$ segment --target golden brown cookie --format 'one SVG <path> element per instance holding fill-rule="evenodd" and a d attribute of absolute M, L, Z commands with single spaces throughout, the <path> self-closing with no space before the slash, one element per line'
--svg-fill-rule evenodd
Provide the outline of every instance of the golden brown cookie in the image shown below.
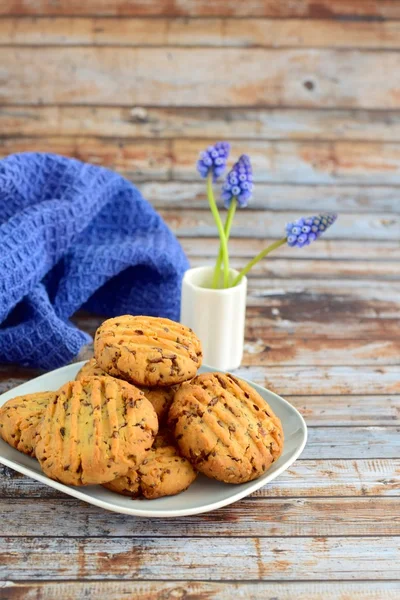
<path fill-rule="evenodd" d="M 142 390 L 146 397 L 151 403 L 155 410 L 160 423 L 166 419 L 170 407 L 174 398 L 174 396 L 179 386 L 149 388 L 141 386 L 137 386 Z"/>
<path fill-rule="evenodd" d="M 156 412 L 158 418 L 160 422 L 164 420 L 167 415 L 168 411 L 173 399 L 178 386 L 164 387 L 157 387 L 151 388 L 140 386 L 136 386 L 143 391 L 146 397 L 152 404 Z M 98 366 L 96 359 L 92 357 L 80 370 L 76 376 L 76 381 L 88 376 L 109 376 L 106 372 Z"/>
<path fill-rule="evenodd" d="M 280 422 L 264 399 L 247 383 L 229 374 L 215 373 L 206 373 L 196 377 L 189 383 L 184 383 L 177 392 L 169 412 L 169 424 L 182 454 L 189 459 L 194 467 L 209 477 L 228 483 L 241 483 L 255 479 L 262 475 L 281 454 L 283 446 L 283 430 Z"/>
<path fill-rule="evenodd" d="M 152 446 L 158 427 L 158 420 L 152 405 L 138 389 L 127 383 L 108 377 L 89 377 L 76 381 L 68 382 L 58 391 L 54 401 L 50 403 L 38 428 L 38 437 L 36 445 L 36 455 L 44 472 L 50 477 L 68 485 L 84 485 L 105 483 L 126 474 L 130 468 L 135 469 L 145 459 L 147 450 Z"/>
<path fill-rule="evenodd" d="M 99 366 L 112 376 L 119 377 L 136 385 L 149 387 L 160 386 L 170 386 L 188 380 L 195 375 L 202 362 L 202 354 L 200 342 L 191 329 L 167 319 L 144 316 L 133 316 L 127 315 L 106 320 L 98 329 L 95 336 L 94 347 L 95 357 Z"/>
<path fill-rule="evenodd" d="M 118 478 L 104 486 L 110 490 L 120 494 L 135 497 L 142 495 L 148 499 L 153 499 L 177 494 L 188 488 L 195 479 L 197 475 L 189 461 L 181 456 L 175 446 L 171 444 L 168 434 L 160 434 L 156 438 L 153 448 L 148 451 L 147 456 L 137 470 L 129 470 L 127 476 Z"/>
<path fill-rule="evenodd" d="M 55 392 L 40 392 L 16 397 L 5 403 L 0 409 L 0 436 L 9 444 L 21 452 L 34 456 L 35 452 L 35 439 L 37 431 L 37 427 L 49 403 L 55 399 Z"/>
<path fill-rule="evenodd" d="M 95 358 L 91 358 L 89 361 L 84 364 L 78 372 L 75 378 L 78 381 L 84 378 L 91 376 L 106 376 L 108 375 L 104 370 L 99 367 Z"/>
<path fill-rule="evenodd" d="M 140 482 L 140 478 L 138 470 L 130 469 L 126 475 L 118 478 L 108 483 L 103 484 L 103 488 L 104 487 L 118 494 L 133 497 L 131 498 L 136 498 L 141 495 Z"/>

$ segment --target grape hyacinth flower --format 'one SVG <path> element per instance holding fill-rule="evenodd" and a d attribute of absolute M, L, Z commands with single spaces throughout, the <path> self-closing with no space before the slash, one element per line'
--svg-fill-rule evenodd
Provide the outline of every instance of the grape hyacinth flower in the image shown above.
<path fill-rule="evenodd" d="M 241 155 L 228 174 L 222 188 L 221 197 L 228 212 L 223 225 L 214 195 L 213 183 L 225 171 L 231 145 L 227 142 L 217 142 L 201 153 L 197 165 L 197 169 L 201 176 L 207 180 L 207 195 L 211 211 L 219 233 L 220 245 L 211 285 L 213 289 L 220 288 L 224 289 L 238 285 L 242 279 L 251 269 L 257 263 L 276 249 L 285 244 L 291 247 L 303 248 L 319 238 L 336 220 L 337 215 L 331 213 L 308 217 L 303 217 L 294 222 L 286 224 L 286 236 L 275 241 L 263 250 L 244 267 L 231 282 L 230 277 L 228 245 L 232 223 L 237 207 L 246 207 L 252 196 L 253 186 L 253 177 L 250 159 L 247 155 Z"/>
<path fill-rule="evenodd" d="M 338 219 L 336 214 L 331 213 L 327 214 L 302 218 L 295 222 L 286 225 L 286 230 L 287 236 L 274 242 L 262 251 L 243 268 L 232 283 L 232 287 L 238 284 L 241 280 L 251 269 L 256 263 L 276 249 L 286 243 L 291 247 L 295 246 L 301 248 L 311 243 L 316 240 Z"/>
<path fill-rule="evenodd" d="M 211 173 L 213 177 L 213 181 L 216 181 L 220 175 L 222 175 L 226 168 L 226 165 L 230 150 L 230 144 L 227 142 L 218 142 L 213 145 L 209 146 L 206 150 L 200 153 L 200 157 L 197 163 L 197 169 L 202 178 L 206 178 Z"/>
<path fill-rule="evenodd" d="M 246 155 L 241 155 L 238 161 L 234 165 L 232 169 L 229 173 L 223 186 L 222 191 L 221 198 L 224 202 L 225 208 L 229 209 L 234 198 L 236 198 L 237 202 L 240 207 L 246 207 L 252 195 L 253 185 L 253 176 L 250 158 Z"/>
<path fill-rule="evenodd" d="M 253 176 L 250 158 L 246 155 L 241 155 L 227 176 L 222 188 L 221 198 L 224 202 L 224 205 L 228 210 L 224 228 L 227 244 L 229 240 L 231 228 L 237 205 L 240 207 L 246 207 L 252 195 L 253 185 Z M 221 271 L 222 257 L 222 245 L 220 244 L 219 252 L 213 275 L 212 286 L 214 289 L 218 287 Z"/>
<path fill-rule="evenodd" d="M 287 242 L 290 247 L 296 246 L 300 248 L 308 245 L 320 237 L 325 230 L 335 222 L 337 215 L 335 214 L 326 214 L 306 218 L 302 218 L 295 222 L 287 224 L 286 228 L 287 236 Z"/>
<path fill-rule="evenodd" d="M 201 176 L 207 180 L 207 195 L 211 212 L 217 227 L 220 239 L 221 255 L 223 266 L 223 288 L 229 287 L 229 259 L 227 241 L 224 228 L 214 196 L 213 184 L 221 174 L 225 171 L 230 149 L 230 144 L 226 142 L 219 142 L 209 147 L 204 151 L 200 153 L 200 157 L 197 163 L 197 169 Z"/>

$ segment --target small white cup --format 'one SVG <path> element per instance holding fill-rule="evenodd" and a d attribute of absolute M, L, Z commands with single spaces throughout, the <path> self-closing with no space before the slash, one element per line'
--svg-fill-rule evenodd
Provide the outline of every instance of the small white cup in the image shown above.
<path fill-rule="evenodd" d="M 198 267 L 189 270 L 185 273 L 182 284 L 181 313 L 180 322 L 192 329 L 201 341 L 203 349 L 203 359 L 204 363 L 220 371 L 233 370 L 240 366 L 243 355 L 246 305 L 247 285 L 247 277 L 243 278 L 237 286 L 225 289 L 211 289 L 211 283 L 214 271 L 213 267 Z M 237 275 L 238 271 L 230 268 L 230 280 Z"/>

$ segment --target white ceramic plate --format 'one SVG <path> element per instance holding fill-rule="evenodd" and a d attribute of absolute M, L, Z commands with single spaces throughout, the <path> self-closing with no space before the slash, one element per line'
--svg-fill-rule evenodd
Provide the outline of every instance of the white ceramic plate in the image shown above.
<path fill-rule="evenodd" d="M 188 490 L 178 495 L 152 500 L 134 499 L 116 494 L 100 486 L 71 487 L 52 480 L 42 472 L 37 461 L 19 452 L 0 439 L 0 463 L 51 487 L 84 501 L 108 510 L 136 516 L 151 517 L 174 517 L 198 514 L 214 510 L 230 504 L 252 493 L 267 484 L 288 468 L 300 455 L 306 443 L 307 437 L 307 430 L 305 422 L 297 410 L 281 397 L 251 382 L 248 382 L 263 396 L 282 421 L 285 439 L 283 454 L 261 478 L 244 484 L 237 485 L 220 483 L 200 475 Z M 41 391 L 56 390 L 66 382 L 75 378 L 76 374 L 85 361 L 69 365 L 38 377 L 5 393 L 0 396 L 0 406 L 15 396 Z M 203 366 L 199 372 L 213 371 L 213 369 Z"/>

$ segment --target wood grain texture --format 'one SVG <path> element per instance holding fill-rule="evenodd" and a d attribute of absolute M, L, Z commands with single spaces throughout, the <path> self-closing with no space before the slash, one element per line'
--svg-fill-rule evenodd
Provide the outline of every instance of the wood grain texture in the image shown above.
<path fill-rule="evenodd" d="M 288 401 L 300 411 L 306 420 L 308 426 L 329 425 L 335 426 L 348 425 L 356 426 L 377 425 L 395 425 L 399 424 L 400 408 L 400 396 L 348 396 L 344 395 L 336 396 L 285 396 Z"/>
<path fill-rule="evenodd" d="M 253 494 L 254 497 L 314 497 L 319 496 L 324 497 L 371 496 L 400 496 L 400 459 L 357 459 L 353 460 L 343 459 L 312 459 L 304 460 L 300 459 L 277 479 Z"/>
<path fill-rule="evenodd" d="M 310 428 L 307 444 L 302 454 L 302 459 L 315 459 L 316 457 L 325 459 L 342 458 L 350 459 L 397 458 L 400 454 L 400 426 L 395 427 L 340 427 L 332 428 L 324 427 Z"/>
<path fill-rule="evenodd" d="M 362 339 L 380 338 L 385 336 L 389 338 L 398 337 L 400 330 L 398 319 L 362 318 L 340 317 L 338 312 L 335 316 L 337 320 L 329 320 L 320 313 L 314 318 L 310 317 L 308 321 L 300 322 L 297 315 L 293 315 L 287 320 L 280 315 L 275 316 L 270 308 L 265 311 L 272 316 L 264 313 L 259 317 L 255 316 L 250 306 L 247 313 L 246 328 L 246 338 L 263 339 L 267 343 L 269 339 L 280 338 L 288 336 L 295 342 L 297 336 L 301 337 L 323 339 L 331 338 L 340 339 L 354 339 L 354 335 Z"/>
<path fill-rule="evenodd" d="M 399 506 L 399 498 L 325 498 L 303 499 L 267 499 L 259 497 L 244 500 L 205 516 L 174 518 L 174 526 L 181 537 L 267 537 L 278 538 L 290 536 L 381 536 L 400 535 L 400 519 L 392 518 Z M 132 518 L 126 515 L 111 513 L 76 500 L 48 500 L 41 502 L 26 500 L 10 503 L 8 499 L 0 500 L 1 521 L 0 526 L 0 537 L 37 537 L 48 536 L 50 531 L 57 532 L 54 537 L 73 538 L 103 537 L 160 538 L 175 536 L 169 519 Z M 29 515 L 29 520 L 24 519 L 24 515 Z"/>
<path fill-rule="evenodd" d="M 304 214 L 331 211 L 341 213 L 337 224 L 308 252 L 284 247 L 257 267 L 249 278 L 245 355 L 239 374 L 283 394 L 303 414 L 309 427 L 309 439 L 302 457 L 283 474 L 245 500 L 211 514 L 173 520 L 134 519 L 88 506 L 0 465 L 0 598 L 10 600 L 90 598 L 161 600 L 351 600 L 397 600 L 400 593 L 400 524 L 398 513 L 400 490 L 400 268 L 400 3 L 392 0 L 261 0 L 212 2 L 208 0 L 69 0 L 3 0 L 0 11 L 0 156 L 19 151 L 52 151 L 115 169 L 137 185 L 180 239 L 193 265 L 211 264 L 218 247 L 214 225 L 208 212 L 204 187 L 194 169 L 199 150 L 220 138 L 232 141 L 232 158 L 243 152 L 251 154 L 256 180 L 255 196 L 248 210 L 238 212 L 230 245 L 232 266 L 239 267 L 283 232 L 285 223 Z M 0 392 L 39 375 L 39 371 L 7 364 L 0 367 Z M 92 334 L 104 317 L 81 312 L 72 317 L 77 326 Z M 79 358 L 88 358 L 94 350 L 91 344 L 83 348 Z"/>
<path fill-rule="evenodd" d="M 252 154 L 256 182 L 273 183 L 298 183 L 319 184 L 334 183 L 339 184 L 366 183 L 376 184 L 380 182 L 398 184 L 400 180 L 400 144 L 365 144 L 346 142 L 336 144 L 328 142 L 311 143 L 293 142 L 249 142 L 242 148 Z M 136 182 L 151 177 L 155 180 L 180 179 L 191 181 L 198 178 L 195 167 L 199 149 L 207 145 L 206 140 L 194 141 L 150 141 L 144 140 L 134 141 L 91 138 L 54 137 L 48 138 L 36 137 L 24 138 L 0 137 L 0 156 L 6 156 L 12 151 L 42 151 L 47 150 L 115 169 Z M 358 194 L 360 200 L 364 198 L 362 189 Z M 181 183 L 179 187 L 184 188 L 186 183 Z M 380 209 L 379 200 L 375 211 Z M 379 195 L 386 194 L 384 189 Z M 391 195 L 397 192 L 392 189 Z M 353 199 L 352 204 L 358 204 Z"/>
<path fill-rule="evenodd" d="M 163 580 L 170 578 L 172 572 L 175 579 L 212 579 L 217 581 L 232 580 L 242 581 L 257 580 L 303 581 L 321 580 L 342 580 L 350 576 L 352 580 L 392 580 L 400 567 L 399 537 L 327 537 L 261 538 L 226 538 L 222 537 L 202 538 L 106 538 L 19 538 L 3 538 L 0 550 L 0 575 L 2 579 L 23 580 L 97 579 L 101 576 L 105 580 L 121 579 L 136 580 L 148 579 Z M 71 555 L 77 560 L 71 561 Z"/>
<path fill-rule="evenodd" d="M 326 497 L 357 497 L 380 496 L 385 497 L 400 496 L 400 459 L 316 459 L 298 460 L 278 478 L 254 493 L 253 497 L 265 498 Z M 64 499 L 68 497 L 56 490 L 24 476 L 17 472 L 0 465 L 0 497 L 11 500 L 39 498 Z"/>
<path fill-rule="evenodd" d="M 300 255 L 303 259 L 309 258 L 313 260 L 317 259 L 334 260 L 344 259 L 355 260 L 379 260 L 383 262 L 400 260 L 400 242 L 396 241 L 374 240 L 365 241 L 355 240 L 341 240 L 340 244 L 325 239 L 321 237 L 312 249 L 312 256 L 304 254 Z M 229 242 L 229 249 L 230 257 L 246 257 L 251 258 L 265 248 L 274 239 L 232 238 Z M 215 256 L 219 246 L 219 240 L 213 236 L 208 238 L 185 238 L 181 240 L 181 244 L 190 258 Z M 298 249 L 285 246 L 278 249 L 270 255 L 269 260 L 277 258 L 284 258 L 299 259 Z M 265 208 L 269 208 L 267 199 Z"/>
<path fill-rule="evenodd" d="M 361 185 L 350 185 L 341 183 L 328 185 L 281 184 L 265 183 L 257 181 L 254 191 L 254 195 L 250 204 L 250 209 L 266 209 L 278 212 L 285 211 L 297 211 L 301 208 L 308 213 L 320 211 L 330 211 L 342 214 L 348 212 L 381 214 L 386 213 L 400 213 L 399 192 L 399 187 Z M 172 208 L 184 206 L 189 209 L 200 209 L 205 207 L 207 200 L 204 182 L 173 181 L 165 182 L 146 181 L 138 184 L 142 194 L 157 208 Z M 362 257 L 357 251 L 357 241 L 346 240 L 345 247 L 351 247 L 351 258 L 384 258 L 389 261 L 392 257 L 386 251 L 388 244 L 373 245 L 373 241 L 367 246 L 363 245 L 366 254 Z M 258 242 L 250 237 L 243 246 L 243 250 L 248 253 L 252 252 L 253 246 Z M 342 250 L 342 243 L 328 258 L 340 257 Z M 313 255 L 321 249 L 321 244 L 325 241 L 321 238 L 317 246 L 313 247 Z M 394 246 L 400 249 L 400 244 L 393 244 L 389 250 L 392 251 Z M 277 256 L 284 251 L 280 249 L 272 256 Z M 209 249 L 203 243 L 203 253 Z M 285 256 L 291 251 L 285 248 Z M 219 184 L 215 188 L 219 193 Z M 293 255 L 298 256 L 298 251 Z M 216 240 L 210 240 L 211 244 Z"/>
<path fill-rule="evenodd" d="M 289 366 L 281 367 L 269 364 L 268 367 L 258 366 L 241 367 L 234 372 L 238 375 L 257 383 L 283 395 L 297 395 L 301 389 L 302 395 L 313 394 L 379 394 L 400 394 L 399 366 L 393 366 L 378 367 L 365 365 L 352 367 L 346 366 Z"/>
<path fill-rule="evenodd" d="M 92 138 L 57 137 L 47 138 L 20 138 L 0 138 L 0 157 L 2 158 L 13 152 L 35 151 L 42 152 L 47 151 L 71 157 L 94 164 L 114 169 L 138 181 L 146 177 L 163 180 L 170 177 L 172 170 L 172 165 L 169 144 L 163 140 L 151 141 L 143 140 L 119 143 L 115 140 Z"/>
<path fill-rule="evenodd" d="M 318 315 L 327 310 L 326 303 L 330 302 L 330 309 L 334 313 L 344 303 L 342 312 L 349 315 L 353 309 L 356 317 L 355 303 L 359 300 L 372 301 L 371 308 L 367 308 L 367 302 L 359 304 L 359 311 L 365 316 L 378 316 L 383 320 L 397 315 L 397 303 L 399 298 L 400 286 L 395 281 L 387 282 L 383 281 L 377 286 L 371 287 L 371 283 L 367 282 L 362 279 L 356 281 L 349 279 L 320 279 L 314 278 L 305 280 L 294 278 L 287 280 L 279 280 L 261 278 L 250 278 L 250 298 L 268 298 L 270 303 L 281 302 L 283 306 L 288 306 L 292 302 L 298 301 L 299 307 L 298 313 L 293 308 L 291 317 L 296 320 L 299 315 L 305 314 L 301 305 L 308 299 L 309 303 L 307 316 Z M 332 249 L 339 243 L 330 242 Z M 379 306 L 382 312 L 377 313 Z M 346 306 L 345 299 L 349 302 Z"/>
<path fill-rule="evenodd" d="M 147 107 L 133 104 L 127 107 L 79 106 L 29 106 L 7 105 L 0 106 L 0 123 L 2 136 L 92 136 L 130 138 L 200 138 L 214 141 L 220 138 L 227 138 L 231 140 L 284 140 L 346 140 L 394 142 L 400 142 L 400 110 L 382 110 L 291 109 L 271 108 L 192 108 L 188 107 L 170 108 Z M 361 193 L 355 189 L 354 193 Z"/>
<path fill-rule="evenodd" d="M 343 184 L 367 184 L 400 185 L 400 144 L 348 142 L 246 141 L 241 144 L 241 150 L 252 155 L 255 183 L 306 184 L 310 185 Z M 0 158 L 13 152 L 36 151 L 48 151 L 72 157 L 116 170 L 135 182 L 153 180 L 167 180 L 176 179 L 182 181 L 180 187 L 185 188 L 185 181 L 199 181 L 195 166 L 200 149 L 208 145 L 208 140 L 140 140 L 87 137 L 0 137 Z M 364 198 L 362 189 L 358 193 L 359 200 Z M 379 202 L 375 210 L 380 210 Z"/>
<path fill-rule="evenodd" d="M 214 2 L 210 0 L 131 0 L 127 2 L 123 0 L 87 0 L 83 3 L 77 0 L 55 3 L 51 0 L 37 0 L 33 3 L 26 0 L 3 0 L 0 14 L 31 15 L 82 15 L 139 16 L 143 15 L 176 17 L 177 16 L 231 16 L 240 17 L 247 16 L 258 17 L 262 16 L 281 17 L 306 17 L 310 18 L 351 16 L 389 18 L 400 18 L 400 9 L 393 0 L 320 0 L 316 2 L 312 0 L 296 0 L 296 3 L 277 0 L 252 0 L 246 3 L 238 3 L 234 0 L 224 0 L 224 2 Z"/>
<path fill-rule="evenodd" d="M 373 279 L 375 280 L 386 279 L 400 280 L 400 266 L 393 262 L 382 263 L 381 261 L 374 262 L 370 261 L 366 262 L 352 261 L 329 261 L 307 259 L 305 260 L 281 259 L 275 258 L 272 260 L 264 260 L 257 264 L 252 270 L 252 277 L 262 277 L 287 279 L 291 276 L 298 278 L 322 277 L 321 278 L 341 277 L 346 278 L 350 277 L 360 279 Z M 215 263 L 215 258 L 196 257 L 191 260 L 191 265 L 195 267 L 207 265 L 212 267 Z M 247 258 L 236 258 L 231 261 L 233 267 L 239 270 L 245 267 L 250 260 Z"/>
<path fill-rule="evenodd" d="M 382 596 L 388 600 L 398 600 L 400 589 L 400 582 L 368 582 L 368 584 L 357 582 L 293 582 L 277 583 L 273 582 L 235 583 L 202 582 L 196 581 L 159 582 L 101 581 L 43 583 L 19 583 L 7 581 L 0 583 L 0 589 L 7 600 L 55 600 L 67 600 L 84 597 L 89 600 L 97 600 L 104 597 L 110 600 L 138 600 L 217 600 L 224 600 L 234 597 L 239 600 L 305 600 L 382 600 Z"/>
<path fill-rule="evenodd" d="M 363 214 L 347 213 L 341 215 L 337 223 L 323 235 L 325 239 L 346 239 L 350 237 L 354 239 L 398 240 L 400 233 L 400 215 L 388 214 L 369 215 Z M 301 212 L 283 212 L 273 215 L 270 211 L 249 210 L 237 212 L 232 229 L 232 236 L 262 238 L 280 237 L 284 232 L 285 224 L 303 216 Z M 159 212 L 174 232 L 180 237 L 209 237 L 215 234 L 215 224 L 210 211 L 194 209 L 190 211 L 174 210 L 167 210 L 161 209 Z"/>
<path fill-rule="evenodd" d="M 322 340 L 299 338 L 294 345 L 292 340 L 284 339 L 272 340 L 269 344 L 260 338 L 254 341 L 248 341 L 245 345 L 246 356 L 243 364 L 247 366 L 260 365 L 273 365 L 286 366 L 290 365 L 307 366 L 311 365 L 318 366 L 328 365 L 333 366 L 337 365 L 360 366 L 367 364 L 372 366 L 379 365 L 399 365 L 400 347 L 400 341 L 396 339 L 383 341 L 375 340 L 326 339 Z"/>
<path fill-rule="evenodd" d="M 258 47 L 275 48 L 286 47 L 400 49 L 400 23 L 396 21 L 338 21 L 326 19 L 316 19 L 312 21 L 301 19 L 269 19 L 193 18 L 160 19 L 119 17 L 115 18 L 89 17 L 80 18 L 62 17 L 5 17 L 0 22 L 0 45 L 58 45 L 65 46 L 78 45 L 147 46 L 232 47 Z"/>
<path fill-rule="evenodd" d="M 318 259 L 333 260 L 345 259 L 367 261 L 371 260 L 384 262 L 391 261 L 395 262 L 400 259 L 400 243 L 395 241 L 372 240 L 367 243 L 361 240 L 341 240 L 340 244 L 325 239 L 321 237 L 313 247 L 312 256 L 304 254 L 300 255 L 305 260 L 306 256 L 312 260 Z M 277 237 L 268 239 L 240 238 L 231 238 L 229 242 L 229 252 L 231 258 L 251 258 L 262 250 Z M 188 255 L 192 260 L 199 257 L 208 258 L 215 255 L 219 247 L 219 240 L 213 236 L 206 238 L 182 238 L 181 244 Z M 268 259 L 272 261 L 278 258 L 284 258 L 299 259 L 298 249 L 285 246 L 276 250 Z"/>
<path fill-rule="evenodd" d="M 400 171 L 397 165 L 397 158 L 400 154 L 400 145 L 392 144 L 345 142 L 300 142 L 278 141 L 273 142 L 243 141 L 240 145 L 241 151 L 251 155 L 255 181 L 273 182 L 321 184 L 326 183 L 369 183 L 396 184 Z M 174 177 L 193 180 L 193 167 L 198 157 L 199 149 L 208 145 L 197 140 L 173 140 L 171 144 Z"/>
<path fill-rule="evenodd" d="M 217 62 L 213 48 L 170 48 L 167 53 L 163 48 L 56 47 L 50 52 L 45 48 L 2 47 L 0 53 L 3 85 L 0 95 L 0 102 L 20 104 L 104 104 L 112 106 L 139 104 L 159 106 L 264 106 L 398 109 L 400 90 L 400 55 L 396 52 L 308 49 L 253 49 L 219 48 Z M 236 78 L 229 77 L 233 71 Z"/>

